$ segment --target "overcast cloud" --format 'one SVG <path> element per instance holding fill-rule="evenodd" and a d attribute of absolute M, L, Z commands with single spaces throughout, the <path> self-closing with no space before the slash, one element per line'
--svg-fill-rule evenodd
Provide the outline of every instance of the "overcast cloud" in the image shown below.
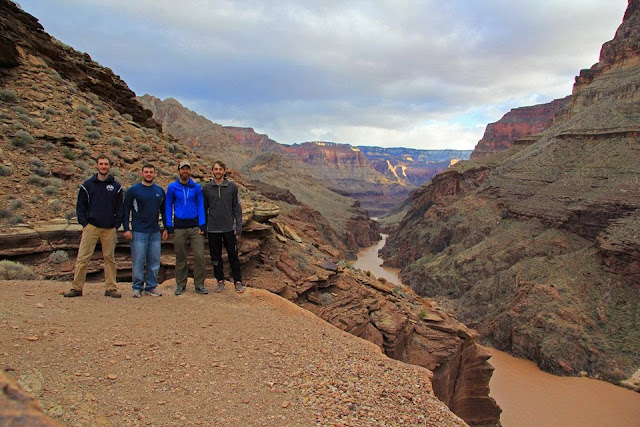
<path fill-rule="evenodd" d="M 365 145 L 472 149 L 481 137 L 487 123 L 495 121 L 512 108 L 546 102 L 570 94 L 575 75 L 597 62 L 601 44 L 613 38 L 627 5 L 627 0 L 446 0 L 310 1 L 128 0 L 18 0 L 23 9 L 37 17 L 49 34 L 86 53 L 121 76 L 138 95 L 147 93 L 162 98 L 171 97 L 219 124 L 251 127 L 283 144 L 319 140 Z"/>

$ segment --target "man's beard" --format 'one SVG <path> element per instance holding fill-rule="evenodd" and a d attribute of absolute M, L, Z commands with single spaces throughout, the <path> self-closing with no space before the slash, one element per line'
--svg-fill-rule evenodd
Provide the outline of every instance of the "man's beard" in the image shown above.
<path fill-rule="evenodd" d="M 153 178 L 149 180 L 145 178 L 143 178 L 143 181 L 146 183 L 153 183 Z"/>

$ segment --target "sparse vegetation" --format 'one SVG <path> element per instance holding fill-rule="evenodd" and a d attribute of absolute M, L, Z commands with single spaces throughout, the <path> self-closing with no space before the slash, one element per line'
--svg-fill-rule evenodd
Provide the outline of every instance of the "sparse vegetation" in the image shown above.
<path fill-rule="evenodd" d="M 127 142 L 131 142 L 133 140 L 131 136 L 127 135 L 124 137 L 124 141 Z"/>
<path fill-rule="evenodd" d="M 120 157 L 120 150 L 115 148 L 114 148 L 110 150 L 113 155 L 117 157 Z"/>
<path fill-rule="evenodd" d="M 29 119 L 28 124 L 29 122 L 29 125 L 37 129 L 42 129 L 43 127 L 43 123 L 39 120 L 33 119 Z"/>
<path fill-rule="evenodd" d="M 13 171 L 11 167 L 5 165 L 1 165 L 0 163 L 0 176 L 8 176 L 12 175 Z"/>
<path fill-rule="evenodd" d="M 34 142 L 34 139 L 30 133 L 25 130 L 18 130 L 15 135 L 11 140 L 12 145 L 22 148 L 26 147 Z"/>
<path fill-rule="evenodd" d="M 92 116 L 92 112 L 90 108 L 84 104 L 80 104 L 76 107 L 76 111 L 78 111 L 88 116 Z"/>
<path fill-rule="evenodd" d="M 13 102 L 17 100 L 17 94 L 14 90 L 8 89 L 0 89 L 0 100 L 1 100 L 5 102 Z"/>
<path fill-rule="evenodd" d="M 99 126 L 100 123 L 99 120 L 98 120 L 94 118 L 88 118 L 84 120 L 85 124 L 89 126 Z M 88 130 L 90 130 L 89 128 Z"/>
<path fill-rule="evenodd" d="M 106 140 L 107 144 L 112 145 L 118 147 L 122 146 L 123 142 L 121 138 L 117 137 L 111 137 L 107 141 Z"/>
<path fill-rule="evenodd" d="M 331 304 L 334 300 L 334 298 L 332 294 L 328 292 L 324 292 L 320 294 L 318 299 L 321 305 L 325 306 Z"/>
<path fill-rule="evenodd" d="M 0 219 L 4 219 L 9 217 L 10 215 L 11 217 L 11 212 L 7 209 L 0 209 Z"/>
<path fill-rule="evenodd" d="M 24 114 L 28 115 L 28 110 L 21 106 L 15 106 L 10 109 L 18 114 Z"/>
<path fill-rule="evenodd" d="M 76 159 L 75 158 L 75 154 L 67 147 L 63 147 L 61 150 L 62 156 L 70 160 Z"/>
<path fill-rule="evenodd" d="M 69 260 L 69 257 L 67 252 L 62 250 L 56 250 L 50 254 L 48 258 L 51 263 L 57 264 L 61 264 Z"/>
<path fill-rule="evenodd" d="M 48 196 L 57 195 L 59 194 L 59 189 L 56 187 L 52 185 L 47 185 L 43 190 L 44 194 Z"/>
<path fill-rule="evenodd" d="M 18 224 L 22 224 L 24 221 L 23 217 L 20 215 L 14 215 L 9 221 L 9 223 L 14 225 Z"/>
<path fill-rule="evenodd" d="M 133 118 L 130 114 L 126 113 L 124 114 L 122 114 L 123 119 L 127 120 L 128 121 L 132 121 L 133 119 Z"/>
<path fill-rule="evenodd" d="M 61 114 L 59 111 L 52 107 L 49 106 L 45 108 L 45 113 L 53 115 L 59 115 Z"/>
<path fill-rule="evenodd" d="M 101 137 L 101 133 L 100 132 L 96 130 L 91 130 L 93 131 L 89 131 L 86 135 L 87 138 L 97 140 L 95 139 L 99 139 Z"/>
<path fill-rule="evenodd" d="M 421 319 L 425 319 L 426 318 L 428 313 L 427 312 L 425 309 L 423 309 L 418 313 L 418 317 Z"/>
<path fill-rule="evenodd" d="M 8 206 L 11 211 L 12 209 L 12 211 L 20 208 L 24 206 L 24 202 L 20 199 L 15 199 L 10 202 Z"/>
<path fill-rule="evenodd" d="M 43 146 L 42 148 L 47 151 L 51 150 L 51 149 L 55 148 L 55 146 L 54 144 L 50 142 L 46 142 Z"/>
<path fill-rule="evenodd" d="M 138 147 L 144 152 L 149 152 L 151 151 L 151 147 L 149 145 L 145 144 L 142 144 Z"/>
<path fill-rule="evenodd" d="M 0 279 L 5 280 L 29 280 L 34 278 L 35 274 L 31 268 L 20 263 L 9 260 L 2 260 L 0 263 Z"/>

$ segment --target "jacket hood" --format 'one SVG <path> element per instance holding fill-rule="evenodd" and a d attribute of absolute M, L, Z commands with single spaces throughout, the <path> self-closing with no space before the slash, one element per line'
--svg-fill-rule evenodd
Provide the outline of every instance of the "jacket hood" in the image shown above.
<path fill-rule="evenodd" d="M 178 178 L 175 182 L 175 183 L 189 187 L 195 187 L 196 184 L 191 177 L 188 182 L 186 184 L 182 184 Z"/>

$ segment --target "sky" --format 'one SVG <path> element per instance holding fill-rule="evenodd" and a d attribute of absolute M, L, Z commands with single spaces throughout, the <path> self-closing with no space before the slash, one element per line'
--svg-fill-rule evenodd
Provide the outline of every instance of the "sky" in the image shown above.
<path fill-rule="evenodd" d="M 481 138 L 487 124 L 498 120 L 512 108 L 544 103 L 570 94 L 576 74 L 597 62 L 602 44 L 613 38 L 626 10 L 627 0 L 283 0 L 17 0 L 18 5 L 38 19 L 48 33 L 115 71 L 137 95 L 149 94 L 162 99 L 175 98 L 185 106 L 221 125 L 250 127 L 283 144 L 311 141 L 329 141 L 359 145 L 429 149 L 472 149 Z"/>

